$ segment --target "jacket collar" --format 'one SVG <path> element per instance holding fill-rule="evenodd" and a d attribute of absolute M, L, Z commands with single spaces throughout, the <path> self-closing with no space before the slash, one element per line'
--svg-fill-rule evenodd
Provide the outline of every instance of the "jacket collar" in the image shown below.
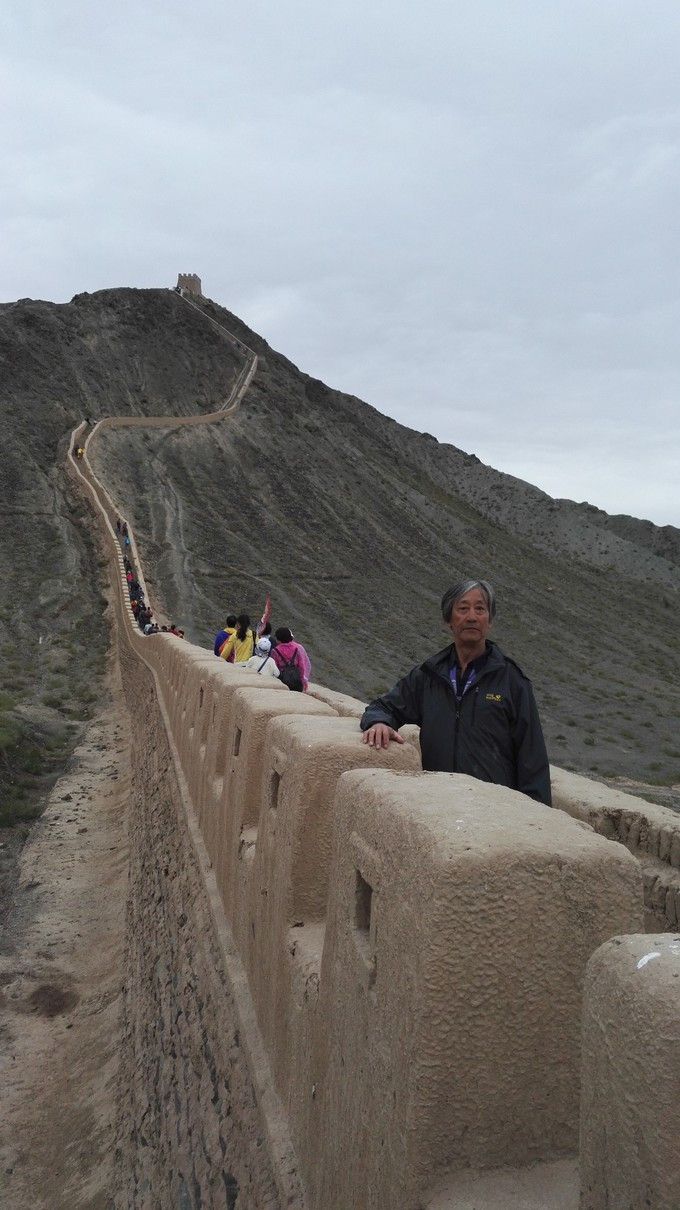
<path fill-rule="evenodd" d="M 452 643 L 423 662 L 421 666 L 423 671 L 445 678 L 449 683 L 449 670 L 454 657 L 455 645 Z M 499 647 L 491 641 L 486 640 L 486 649 L 489 656 L 479 675 L 481 679 L 489 670 L 504 666 L 504 657 Z"/>

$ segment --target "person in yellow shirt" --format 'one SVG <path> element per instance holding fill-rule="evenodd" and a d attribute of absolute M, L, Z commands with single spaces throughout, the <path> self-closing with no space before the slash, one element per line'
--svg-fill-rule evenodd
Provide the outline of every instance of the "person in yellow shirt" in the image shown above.
<path fill-rule="evenodd" d="M 226 619 L 225 627 L 219 630 L 215 637 L 213 650 L 215 655 L 219 657 L 225 644 L 234 632 L 237 626 L 237 615 L 229 614 Z M 233 662 L 233 658 L 230 662 Z"/>
<path fill-rule="evenodd" d="M 237 627 L 224 644 L 220 651 L 221 658 L 228 661 L 233 651 L 234 662 L 245 662 L 254 654 L 255 642 L 255 636 L 250 626 L 250 620 L 248 614 L 242 613 L 237 617 Z"/>

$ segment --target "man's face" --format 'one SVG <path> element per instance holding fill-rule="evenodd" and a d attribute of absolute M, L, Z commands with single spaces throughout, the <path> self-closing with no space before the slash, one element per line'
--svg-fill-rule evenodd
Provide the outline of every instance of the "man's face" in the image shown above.
<path fill-rule="evenodd" d="M 484 593 L 478 588 L 473 588 L 455 601 L 452 610 L 450 620 L 448 624 L 457 647 L 476 648 L 484 649 L 485 639 L 491 623 L 487 602 Z"/>

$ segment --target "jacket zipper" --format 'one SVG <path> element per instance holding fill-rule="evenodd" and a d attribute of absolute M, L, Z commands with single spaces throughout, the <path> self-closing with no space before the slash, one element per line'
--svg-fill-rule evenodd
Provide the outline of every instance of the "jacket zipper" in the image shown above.
<path fill-rule="evenodd" d="M 436 672 L 437 678 L 442 680 L 446 685 L 454 703 L 454 726 L 453 749 L 453 767 L 452 772 L 457 772 L 457 758 L 458 738 L 460 711 L 459 703 L 449 676 L 444 676 Z"/>
<path fill-rule="evenodd" d="M 455 709 L 453 756 L 453 773 L 457 772 L 457 758 L 460 714 L 463 698 L 459 703 L 449 676 L 441 676 L 440 678 L 446 683 L 454 701 Z M 474 686 L 473 695 L 471 725 L 474 725 L 479 684 Z M 480 681 L 485 674 L 486 669 L 481 672 Z"/>
<path fill-rule="evenodd" d="M 457 761 L 458 739 L 459 731 L 460 705 L 456 697 L 455 702 L 455 715 L 454 732 L 453 755 L 453 773 L 457 772 Z"/>

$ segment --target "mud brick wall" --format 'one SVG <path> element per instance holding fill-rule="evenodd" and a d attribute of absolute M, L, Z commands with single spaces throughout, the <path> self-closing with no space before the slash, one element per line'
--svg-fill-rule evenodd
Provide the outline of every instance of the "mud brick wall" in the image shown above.
<path fill-rule="evenodd" d="M 569 814 L 588 823 L 600 834 L 610 840 L 623 845 L 636 857 L 642 869 L 645 907 L 645 928 L 647 932 L 676 931 L 680 923 L 680 816 L 672 810 L 654 804 L 572 773 L 553 767 L 551 771 L 554 804 Z"/>
<path fill-rule="evenodd" d="M 239 1025 L 203 881 L 192 846 L 152 675 L 128 649 L 123 658 L 123 677 L 135 731 L 133 803 L 130 812 L 130 873 L 120 1107 L 117 1162 L 120 1210 L 153 1210 L 171 1206 L 189 1210 L 220 1210 L 245 1207 L 278 1208 L 279 1202 L 262 1124 L 242 1047 Z"/>
<path fill-rule="evenodd" d="M 576 1150 L 578 1130 L 580 991 L 588 957 L 607 936 L 642 925 L 641 874 L 631 855 L 596 835 L 590 827 L 498 787 L 448 775 L 422 774 L 413 744 L 376 754 L 361 743 L 354 706 L 329 692 L 301 696 L 226 665 L 180 640 L 158 636 L 144 643 L 144 657 L 155 666 L 187 797 L 183 807 L 196 818 L 244 977 L 266 1060 L 266 1083 L 279 1098 L 264 1124 L 269 1139 L 280 1129 L 291 1139 L 308 1210 L 342 1210 L 361 1203 L 389 1210 L 402 1198 L 404 1210 L 420 1205 L 432 1176 L 449 1168 L 531 1162 Z M 456 1046 L 470 1005 L 469 1031 L 481 1030 L 488 1045 Z M 473 1103 L 455 1106 L 450 1089 L 474 1089 Z M 186 932 L 188 912 L 181 898 L 173 910 Z M 512 1043 L 504 1014 L 512 1003 Z M 554 1122 L 538 1106 L 554 1102 Z M 437 1085 L 423 1091 L 425 1070 Z M 482 994 L 492 978 L 495 995 Z M 371 1123 L 355 1136 L 355 1123 Z"/>
<path fill-rule="evenodd" d="M 676 1210 L 680 1205 L 680 1170 L 678 1138 L 680 1104 L 680 935 L 664 934 L 616 937 L 605 944 L 592 956 L 587 969 L 584 1002 L 583 1050 L 584 1066 L 581 1117 L 581 1210 L 604 1210 L 625 1206 L 627 1210 Z"/>
<path fill-rule="evenodd" d="M 590 954 L 613 934 L 641 934 L 644 875 L 648 928 L 669 929 L 679 917 L 680 830 L 670 813 L 606 791 L 594 783 L 553 769 L 556 812 L 505 789 L 450 775 L 418 773 L 417 734 L 401 748 L 373 754 L 361 742 L 355 722 L 361 704 L 317 685 L 303 697 L 232 668 L 171 635 L 143 638 L 132 623 L 116 536 L 114 504 L 94 477 L 86 457 L 77 469 L 108 533 L 112 583 L 119 582 L 120 662 L 135 735 L 122 1071 L 117 1157 L 118 1209 L 297 1210 L 414 1210 L 424 1204 L 432 1178 L 446 1171 L 539 1161 L 576 1147 L 582 983 Z M 617 1160 L 616 1124 L 589 1169 L 589 1188 L 606 1187 L 606 1173 Z M 646 1142 L 661 1131 L 652 1097 L 641 1128 Z M 609 1008 L 593 1007 L 594 1037 Z M 655 1009 L 662 1026 L 670 982 Z M 630 1189 L 642 1163 L 631 1159 Z M 255 370 L 255 358 L 243 365 L 244 381 Z M 596 1094 L 608 1098 L 606 1071 Z"/>
<path fill-rule="evenodd" d="M 642 919 L 640 875 L 632 856 L 571 819 L 504 788 L 446 774 L 399 775 L 385 769 L 347 771 L 341 778 L 334 806 L 336 824 L 316 1021 L 309 1015 L 308 1028 L 317 1057 L 316 1096 L 296 1109 L 295 1132 L 313 1208 L 369 1205 L 375 1210 L 422 1206 L 431 1181 L 445 1173 L 524 1165 L 576 1153 L 578 1142 L 581 995 L 587 959 L 620 922 L 626 930 Z"/>

